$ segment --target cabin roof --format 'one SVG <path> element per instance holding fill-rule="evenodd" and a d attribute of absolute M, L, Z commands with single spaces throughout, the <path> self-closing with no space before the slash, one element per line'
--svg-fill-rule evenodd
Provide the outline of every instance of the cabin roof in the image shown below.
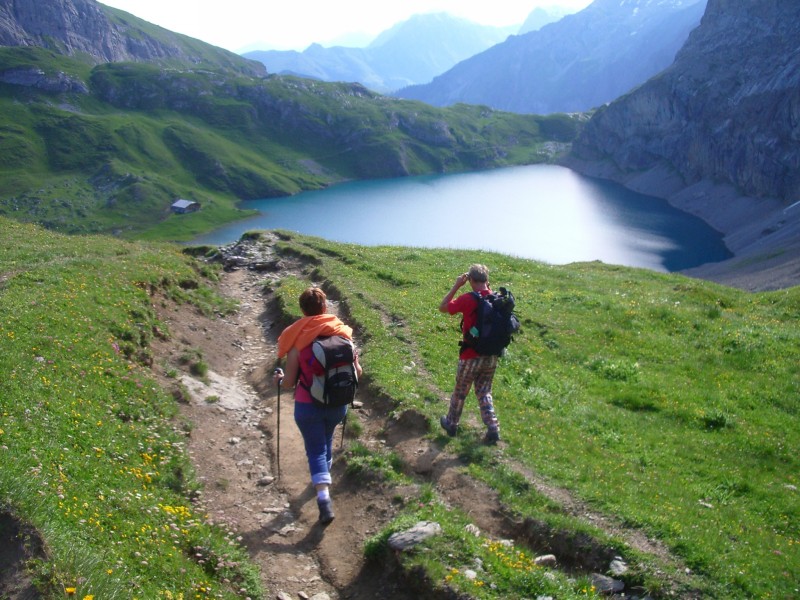
<path fill-rule="evenodd" d="M 199 203 L 195 201 L 187 200 L 183 199 L 179 199 L 172 203 L 172 208 L 187 208 L 192 206 L 199 205 Z"/>

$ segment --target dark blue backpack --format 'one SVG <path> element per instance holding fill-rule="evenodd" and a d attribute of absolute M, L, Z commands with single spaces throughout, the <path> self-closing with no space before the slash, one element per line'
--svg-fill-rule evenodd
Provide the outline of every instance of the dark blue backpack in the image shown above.
<path fill-rule="evenodd" d="M 502 286 L 499 291 L 483 296 L 478 292 L 472 292 L 477 302 L 476 323 L 464 336 L 463 345 L 473 348 L 479 355 L 486 355 L 501 356 L 513 339 L 513 335 L 520 330 L 520 322 L 514 313 L 515 301 L 513 294 Z"/>

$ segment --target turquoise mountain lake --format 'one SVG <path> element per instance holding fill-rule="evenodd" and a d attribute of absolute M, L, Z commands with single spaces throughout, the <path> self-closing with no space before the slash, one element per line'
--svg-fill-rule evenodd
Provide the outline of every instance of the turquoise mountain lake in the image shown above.
<path fill-rule="evenodd" d="M 232 224 L 192 240 L 193 244 L 223 245 L 237 241 L 246 230 L 285 229 L 332 240 L 367 245 L 393 245 L 434 248 L 483 249 L 554 264 L 598 260 L 602 262 L 671 272 L 731 257 L 719 233 L 698 218 L 670 207 L 665 200 L 639 194 L 613 183 L 585 177 L 565 168 L 546 164 L 466 173 L 350 182 L 285 198 L 246 201 L 243 207 L 260 210 L 260 215 Z"/>

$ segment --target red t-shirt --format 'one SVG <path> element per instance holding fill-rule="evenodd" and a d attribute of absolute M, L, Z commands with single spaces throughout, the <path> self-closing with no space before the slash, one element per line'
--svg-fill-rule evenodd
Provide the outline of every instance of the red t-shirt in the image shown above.
<path fill-rule="evenodd" d="M 468 292 L 461 295 L 448 303 L 447 308 L 448 313 L 452 315 L 459 313 L 463 314 L 463 320 L 462 333 L 465 334 L 477 323 L 477 311 L 478 303 L 472 292 Z M 473 348 L 462 346 L 459 356 L 459 358 L 463 360 L 475 358 L 480 356 Z M 490 289 L 478 291 L 482 296 L 486 296 L 492 293 Z"/>

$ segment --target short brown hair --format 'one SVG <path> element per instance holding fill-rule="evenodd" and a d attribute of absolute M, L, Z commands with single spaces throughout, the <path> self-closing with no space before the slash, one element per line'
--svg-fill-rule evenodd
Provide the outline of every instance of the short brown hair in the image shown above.
<path fill-rule="evenodd" d="M 489 272 L 488 268 L 484 265 L 480 264 L 473 264 L 470 268 L 468 272 L 468 276 L 469 280 L 474 281 L 479 283 L 488 282 L 488 276 Z"/>
<path fill-rule="evenodd" d="M 310 287 L 303 291 L 299 298 L 299 305 L 304 315 L 309 316 L 319 315 L 325 313 L 327 300 L 326 295 L 323 290 L 317 287 Z"/>

